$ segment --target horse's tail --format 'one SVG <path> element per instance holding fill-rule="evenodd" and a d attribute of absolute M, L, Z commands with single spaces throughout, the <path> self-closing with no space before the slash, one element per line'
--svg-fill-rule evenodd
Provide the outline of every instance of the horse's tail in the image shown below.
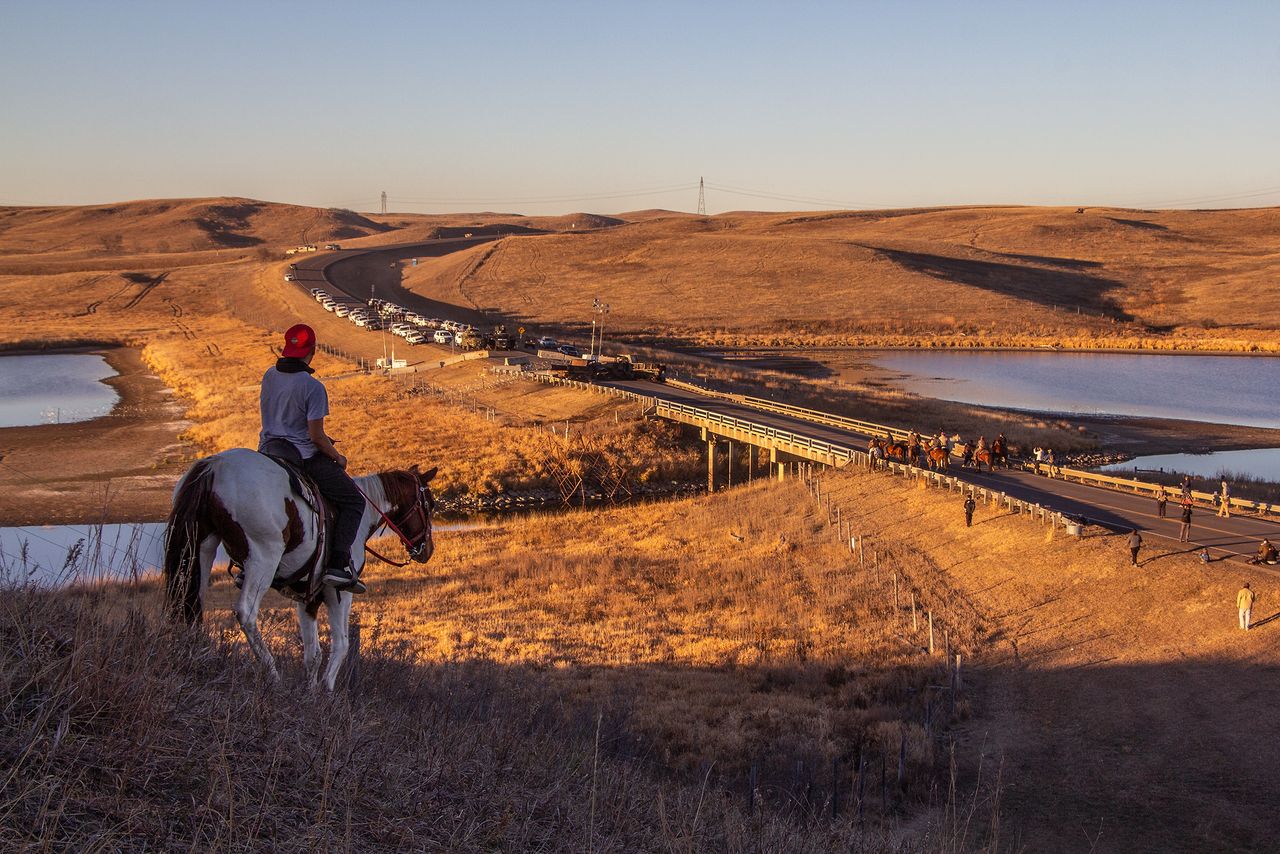
<path fill-rule="evenodd" d="M 203 569 L 200 565 L 199 556 L 201 543 L 214 532 L 206 511 L 213 484 L 213 472 L 207 461 L 199 461 L 186 475 L 176 491 L 166 530 L 164 572 L 167 600 L 171 619 L 183 621 L 189 625 L 199 623 L 202 618 L 202 597 Z"/>

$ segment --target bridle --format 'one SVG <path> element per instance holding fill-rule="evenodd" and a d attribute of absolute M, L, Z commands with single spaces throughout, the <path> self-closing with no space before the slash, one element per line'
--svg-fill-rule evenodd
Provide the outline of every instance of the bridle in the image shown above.
<path fill-rule="evenodd" d="M 389 528 L 398 536 L 410 559 L 403 562 L 393 561 L 379 553 L 366 543 L 365 547 L 366 551 L 383 562 L 396 567 L 403 567 L 419 557 L 432 542 L 432 532 L 431 519 L 435 504 L 428 488 L 415 477 L 416 497 L 414 504 L 406 513 L 398 526 L 356 483 L 357 489 L 382 520 L 370 533 L 370 538 L 383 527 Z M 402 532 L 401 527 L 411 518 L 415 513 L 421 523 L 421 532 L 411 539 Z"/>

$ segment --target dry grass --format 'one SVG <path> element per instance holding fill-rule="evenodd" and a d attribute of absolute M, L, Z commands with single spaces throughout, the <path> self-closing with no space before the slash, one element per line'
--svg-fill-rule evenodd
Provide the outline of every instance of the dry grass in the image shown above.
<path fill-rule="evenodd" d="M 228 850 L 341 851 L 634 851 L 689 850 L 775 851 L 884 850 L 882 834 L 858 830 L 851 820 L 806 825 L 766 805 L 753 816 L 702 780 L 676 781 L 652 768 L 623 724 L 625 710 L 609 704 L 577 705 L 535 672 L 478 662 L 421 666 L 392 643 L 367 643 L 359 691 L 326 698 L 264 686 L 234 637 L 173 630 L 156 620 L 155 609 L 105 604 L 98 595 L 47 595 L 28 589 L 8 589 L 0 613 L 0 686 L 4 723 L 0 731 L 0 844 L 8 851 Z"/>

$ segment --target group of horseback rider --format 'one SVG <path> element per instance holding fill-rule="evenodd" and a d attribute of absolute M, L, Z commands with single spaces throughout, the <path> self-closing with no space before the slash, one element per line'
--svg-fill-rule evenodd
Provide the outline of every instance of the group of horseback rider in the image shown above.
<path fill-rule="evenodd" d="M 917 431 L 911 430 L 903 441 L 897 441 L 887 430 L 884 438 L 872 438 L 868 444 L 868 452 L 872 459 L 891 459 L 910 464 L 939 470 L 946 469 L 952 456 L 959 456 L 963 467 L 976 466 L 980 471 L 984 463 L 988 468 L 992 468 L 998 463 L 1008 468 L 1008 443 L 1002 431 L 990 444 L 983 435 L 972 443 L 964 441 L 960 436 L 949 437 L 941 430 L 935 435 L 923 436 Z"/>

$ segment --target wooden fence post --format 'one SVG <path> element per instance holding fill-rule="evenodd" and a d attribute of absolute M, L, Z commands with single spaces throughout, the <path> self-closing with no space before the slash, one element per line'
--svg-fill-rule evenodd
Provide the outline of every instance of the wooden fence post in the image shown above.
<path fill-rule="evenodd" d="M 928 612 L 928 628 L 929 632 L 928 645 L 928 651 L 930 655 L 934 655 L 934 636 L 932 610 L 931 612 L 931 608 Z"/>

